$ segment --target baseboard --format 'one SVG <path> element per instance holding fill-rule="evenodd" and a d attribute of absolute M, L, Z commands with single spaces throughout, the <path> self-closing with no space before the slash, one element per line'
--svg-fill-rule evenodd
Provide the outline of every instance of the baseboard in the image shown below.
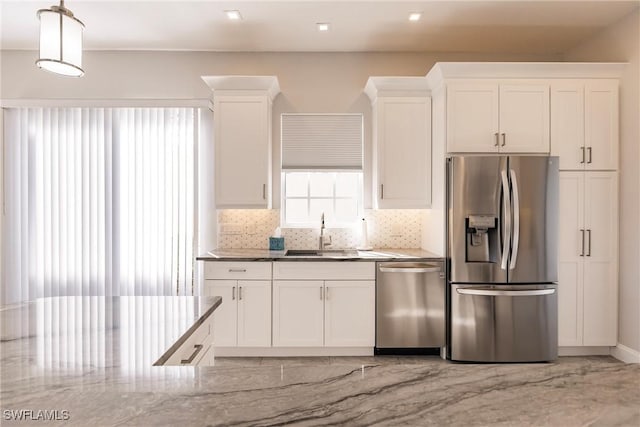
<path fill-rule="evenodd" d="M 640 363 L 640 352 L 621 344 L 617 344 L 617 347 L 611 347 L 611 355 L 617 359 L 623 362 L 628 363 Z"/>
<path fill-rule="evenodd" d="M 374 352 L 373 347 L 278 347 L 214 347 L 214 351 L 215 357 L 312 357 L 341 356 L 373 356 Z"/>
<path fill-rule="evenodd" d="M 606 346 L 604 347 L 587 347 L 580 346 L 578 347 L 558 347 L 558 356 L 582 356 L 605 355 L 611 355 L 611 347 Z"/>

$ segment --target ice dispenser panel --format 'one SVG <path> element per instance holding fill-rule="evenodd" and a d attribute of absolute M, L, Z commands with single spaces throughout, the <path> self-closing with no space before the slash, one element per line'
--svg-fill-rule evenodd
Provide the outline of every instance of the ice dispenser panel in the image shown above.
<path fill-rule="evenodd" d="M 466 262 L 495 262 L 495 246 L 498 242 L 497 235 L 497 217 L 486 215 L 471 215 L 466 218 Z"/>

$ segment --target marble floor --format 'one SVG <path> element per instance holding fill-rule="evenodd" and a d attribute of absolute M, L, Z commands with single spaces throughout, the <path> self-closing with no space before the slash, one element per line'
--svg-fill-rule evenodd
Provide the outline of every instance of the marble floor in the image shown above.
<path fill-rule="evenodd" d="M 426 426 L 640 426 L 640 365 L 624 364 L 610 357 L 564 357 L 553 363 L 537 364 L 461 364 L 447 362 L 435 357 L 359 357 L 216 359 L 216 366 L 197 368 L 136 366 L 135 361 L 115 367 L 77 368 L 38 363 L 7 342 L 0 347 L 1 425 L 136 426 L 273 426 L 277 425 Z M 67 411 L 68 419 L 56 421 L 9 421 L 7 410 L 48 410 Z"/>

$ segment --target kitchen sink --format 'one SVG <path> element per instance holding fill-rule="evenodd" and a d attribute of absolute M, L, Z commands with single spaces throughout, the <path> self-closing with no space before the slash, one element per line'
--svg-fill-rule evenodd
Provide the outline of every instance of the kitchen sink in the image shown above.
<path fill-rule="evenodd" d="M 343 249 L 345 250 L 318 250 L 306 249 L 304 250 L 287 250 L 284 256 L 299 257 L 324 257 L 333 258 L 358 257 L 358 250 Z"/>

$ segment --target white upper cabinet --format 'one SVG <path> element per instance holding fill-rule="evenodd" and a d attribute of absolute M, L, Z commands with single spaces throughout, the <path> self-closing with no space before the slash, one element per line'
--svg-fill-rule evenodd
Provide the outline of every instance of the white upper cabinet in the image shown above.
<path fill-rule="evenodd" d="M 603 80 L 601 81 L 591 81 L 585 84 L 585 145 L 587 152 L 586 169 L 595 170 L 615 170 L 618 166 L 618 128 L 619 113 L 618 108 L 618 80 Z"/>
<path fill-rule="evenodd" d="M 447 86 L 447 144 L 449 152 L 499 152 L 499 92 L 497 84 L 469 83 L 452 83 Z"/>
<path fill-rule="evenodd" d="M 545 84 L 523 82 L 519 81 L 487 82 L 481 80 L 460 82 L 454 81 L 446 83 L 447 103 L 447 151 L 451 153 L 549 153 L 549 86 Z"/>
<path fill-rule="evenodd" d="M 550 152 L 549 117 L 550 108 L 549 101 L 549 84 L 514 83 L 512 84 L 500 84 L 499 126 L 501 135 L 500 151 L 512 153 L 546 153 Z"/>
<path fill-rule="evenodd" d="M 609 79 L 595 79 L 593 80 L 561 80 L 553 82 L 551 88 L 551 153 L 560 157 L 560 170 L 616 170 L 618 166 L 618 81 Z"/>
<path fill-rule="evenodd" d="M 213 91 L 214 111 L 215 181 L 215 196 L 216 206 L 220 208 L 271 208 L 271 163 L 272 101 L 279 92 L 278 79 L 272 76 L 204 76 L 203 78 Z"/>
<path fill-rule="evenodd" d="M 372 101 L 373 111 L 373 187 L 374 203 L 377 208 L 425 208 L 431 206 L 431 100 L 426 87 L 426 79 L 414 77 L 369 77 L 365 91 Z"/>

